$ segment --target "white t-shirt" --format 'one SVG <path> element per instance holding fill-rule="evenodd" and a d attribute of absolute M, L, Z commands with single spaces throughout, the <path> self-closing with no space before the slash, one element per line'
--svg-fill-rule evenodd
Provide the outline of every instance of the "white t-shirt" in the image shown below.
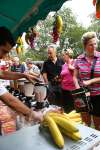
<path fill-rule="evenodd" d="M 1 85 L 5 86 L 10 85 L 10 81 L 8 80 L 6 80 L 0 79 L 0 85 Z M 1 60 L 0 63 L 0 68 L 3 64 L 5 67 L 6 63 L 4 60 Z"/>
<path fill-rule="evenodd" d="M 26 72 L 32 73 L 31 72 L 35 73 L 40 74 L 40 72 L 39 68 L 35 65 L 33 64 L 31 69 L 30 70 L 27 66 L 26 68 Z"/>
<path fill-rule="evenodd" d="M 37 78 L 42 82 L 44 82 L 44 81 L 39 68 L 37 66 L 33 64 L 33 65 L 31 69 L 26 68 L 26 72 L 31 73 L 35 73 L 39 75 L 41 75 Z"/>

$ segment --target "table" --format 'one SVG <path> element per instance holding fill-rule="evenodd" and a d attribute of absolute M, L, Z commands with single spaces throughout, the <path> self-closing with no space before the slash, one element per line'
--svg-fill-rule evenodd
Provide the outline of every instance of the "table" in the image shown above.
<path fill-rule="evenodd" d="M 11 135 L 6 136 L 2 137 L 1 135 L 0 140 L 0 150 L 59 150 L 59 148 L 54 144 L 52 139 L 48 132 L 40 132 L 39 129 L 39 125 L 35 125 L 31 127 L 24 128 Z M 77 142 L 73 141 L 69 138 L 65 137 L 65 145 L 63 149 L 64 150 L 88 150 L 95 145 L 95 144 L 100 142 L 100 132 L 91 128 L 87 127 L 83 125 L 77 125 L 78 129 L 79 128 L 82 138 L 83 139 Z"/>

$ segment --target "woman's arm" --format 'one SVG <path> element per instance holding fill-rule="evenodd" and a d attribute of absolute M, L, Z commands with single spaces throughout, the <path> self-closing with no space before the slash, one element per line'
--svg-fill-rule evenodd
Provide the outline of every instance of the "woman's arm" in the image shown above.
<path fill-rule="evenodd" d="M 83 85 L 86 86 L 88 86 L 95 83 L 100 83 L 100 77 L 96 78 L 95 78 L 85 81 L 83 81 Z"/>
<path fill-rule="evenodd" d="M 72 64 L 68 64 L 68 68 L 71 70 L 74 70 L 75 69 L 73 65 Z"/>
<path fill-rule="evenodd" d="M 76 69 L 74 69 L 73 79 L 76 89 L 79 89 L 80 87 L 78 80 L 79 71 Z"/>
<path fill-rule="evenodd" d="M 68 64 L 68 68 L 71 70 L 74 70 L 75 69 L 73 60 L 69 60 Z"/>

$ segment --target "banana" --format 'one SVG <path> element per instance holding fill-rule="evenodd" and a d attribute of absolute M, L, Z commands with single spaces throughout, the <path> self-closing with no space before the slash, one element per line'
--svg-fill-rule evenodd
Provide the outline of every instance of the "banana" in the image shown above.
<path fill-rule="evenodd" d="M 80 116 L 80 114 L 78 113 L 62 113 L 66 116 Z"/>
<path fill-rule="evenodd" d="M 56 116 L 67 119 L 70 119 L 75 122 L 79 122 L 83 120 L 81 119 L 80 114 L 77 114 L 70 117 L 68 114 L 60 113 L 52 112 L 48 112 L 48 115 L 52 117 L 53 116 L 55 116 L 56 118 Z"/>
<path fill-rule="evenodd" d="M 56 25 L 58 33 L 61 33 L 62 31 L 63 24 L 62 17 L 61 16 L 57 16 L 56 19 Z"/>
<path fill-rule="evenodd" d="M 76 110 L 73 110 L 69 113 L 67 114 L 75 114 L 76 112 Z"/>
<path fill-rule="evenodd" d="M 57 29 L 58 33 L 61 33 L 62 31 L 62 27 L 60 27 Z"/>
<path fill-rule="evenodd" d="M 63 148 L 64 146 L 64 139 L 58 127 L 55 122 L 49 115 L 45 115 L 44 118 L 44 122 L 47 122 L 48 126 L 48 127 L 53 138 L 56 144 L 59 148 Z"/>
<path fill-rule="evenodd" d="M 61 16 L 57 16 L 56 19 L 57 24 L 57 28 L 61 27 L 63 24 L 62 17 Z"/>
<path fill-rule="evenodd" d="M 16 51 L 18 55 L 22 54 L 23 52 L 23 41 L 21 37 L 22 36 L 19 36 L 16 42 L 17 44 Z"/>
<path fill-rule="evenodd" d="M 63 118 L 68 119 L 70 118 L 66 115 L 63 114 L 65 113 L 60 113 L 52 112 L 48 112 L 48 115 L 52 117 L 55 116 L 56 117 L 57 116 Z"/>
<path fill-rule="evenodd" d="M 77 118 L 81 118 L 81 115 L 79 114 L 71 114 L 67 116 L 71 119 Z"/>
<path fill-rule="evenodd" d="M 18 55 L 20 55 L 22 51 L 20 46 L 18 46 L 17 48 L 16 46 L 16 51 Z"/>
<path fill-rule="evenodd" d="M 60 128 L 60 131 L 65 135 L 66 135 L 72 139 L 76 141 L 81 140 L 82 139 L 79 131 L 77 132 L 66 132 L 66 130 L 62 128 Z"/>
<path fill-rule="evenodd" d="M 20 35 L 17 40 L 17 44 L 22 45 L 23 45 L 23 41 Z"/>
<path fill-rule="evenodd" d="M 77 132 L 78 130 L 76 127 L 76 123 L 72 121 L 69 119 L 62 118 L 58 116 L 52 116 L 52 117 L 57 124 L 58 125 L 66 130 L 67 133 L 67 131 L 72 132 Z"/>
<path fill-rule="evenodd" d="M 81 118 L 77 118 L 73 119 L 70 119 L 75 122 L 78 122 L 82 121 Z"/>
<path fill-rule="evenodd" d="M 66 114 L 68 113 L 63 113 L 63 114 L 71 119 L 77 118 L 81 118 L 81 114 L 79 113 L 70 113 Z"/>

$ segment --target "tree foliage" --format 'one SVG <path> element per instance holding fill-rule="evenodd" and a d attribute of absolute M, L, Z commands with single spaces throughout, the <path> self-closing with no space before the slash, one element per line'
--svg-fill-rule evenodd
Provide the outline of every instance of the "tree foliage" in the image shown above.
<path fill-rule="evenodd" d="M 91 14 L 90 16 L 91 20 L 91 24 L 88 29 L 88 31 L 93 31 L 97 33 L 97 36 L 99 40 L 98 44 L 98 48 L 100 51 L 100 20 L 98 19 L 96 19 L 95 14 Z"/>
<path fill-rule="evenodd" d="M 86 32 L 86 30 L 81 24 L 77 23 L 77 21 L 76 17 L 73 13 L 71 9 L 67 8 L 63 8 L 57 12 L 57 15 L 60 15 L 62 17 L 63 21 L 63 30 L 60 37 L 60 43 L 58 48 L 57 49 L 59 53 L 64 49 L 66 49 L 70 47 L 74 50 L 74 54 L 75 56 L 82 52 L 82 50 L 81 37 L 84 32 Z M 47 47 L 51 42 L 52 44 L 52 38 L 53 24 L 55 20 L 55 17 L 54 17 L 56 14 L 52 15 L 48 15 L 48 17 L 43 21 L 39 21 L 36 27 L 40 35 L 36 42 L 37 44 L 35 48 L 36 49 L 29 49 L 29 51 L 25 54 L 24 58 L 29 57 L 30 57 L 35 60 L 44 60 L 46 58 L 47 54 Z"/>

